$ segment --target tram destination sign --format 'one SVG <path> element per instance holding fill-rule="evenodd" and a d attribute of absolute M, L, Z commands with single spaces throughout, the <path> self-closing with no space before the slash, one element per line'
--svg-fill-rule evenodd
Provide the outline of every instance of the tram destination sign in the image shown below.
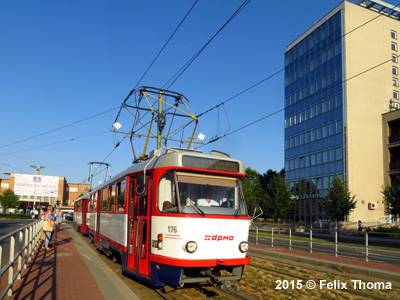
<path fill-rule="evenodd" d="M 234 172 L 238 173 L 239 171 L 239 164 L 238 162 L 222 160 L 218 159 L 205 158 L 185 155 L 182 158 L 182 165 L 186 167 L 198 168 L 229 172 Z"/>

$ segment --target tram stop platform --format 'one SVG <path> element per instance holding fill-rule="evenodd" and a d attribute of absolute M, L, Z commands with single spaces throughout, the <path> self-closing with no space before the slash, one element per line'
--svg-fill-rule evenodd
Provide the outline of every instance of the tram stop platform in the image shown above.
<path fill-rule="evenodd" d="M 36 299 L 47 300 L 96 299 L 100 300 L 123 299 L 140 299 L 131 289 L 129 289 L 126 285 L 101 259 L 89 245 L 85 243 L 81 235 L 73 229 L 72 224 L 68 223 L 63 223 L 60 230 L 55 232 L 50 243 L 51 250 L 47 251 L 40 246 L 34 254 L 30 263 L 28 263 L 27 269 L 23 270 L 21 280 L 16 280 L 14 283 L 12 296 L 7 296 L 3 299 Z"/>

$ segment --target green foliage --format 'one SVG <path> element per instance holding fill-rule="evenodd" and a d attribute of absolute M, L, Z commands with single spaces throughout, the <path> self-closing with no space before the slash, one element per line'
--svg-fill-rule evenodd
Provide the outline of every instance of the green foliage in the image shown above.
<path fill-rule="evenodd" d="M 351 196 L 351 193 L 347 187 L 347 183 L 342 181 L 336 174 L 328 189 L 328 197 L 322 197 L 321 202 L 328 215 L 334 219 L 338 221 L 343 221 L 345 216 L 355 209 L 356 203 L 355 196 Z"/>
<path fill-rule="evenodd" d="M 396 216 L 396 215 L 400 214 L 400 174 L 395 174 L 397 175 L 392 176 L 392 185 L 387 187 L 382 191 L 384 200 L 385 201 L 388 212 L 389 213 Z"/>
<path fill-rule="evenodd" d="M 400 226 L 392 226 L 388 227 L 380 226 L 379 227 L 373 228 L 368 227 L 367 230 L 367 231 L 371 232 L 375 232 L 392 233 L 399 233 L 400 235 Z M 400 239 L 400 236 L 399 237 Z"/>
<path fill-rule="evenodd" d="M 263 206 L 264 213 L 267 218 L 272 218 L 279 221 L 288 217 L 293 213 L 295 206 L 295 202 L 289 189 L 284 177 L 280 173 L 276 173 L 269 181 L 269 184 L 265 187 L 266 191 L 266 200 Z"/>
<path fill-rule="evenodd" d="M 294 203 L 284 178 L 284 170 L 282 170 L 278 173 L 270 169 L 262 175 L 259 172 L 248 167 L 245 173 L 246 177 L 243 181 L 243 189 L 246 202 L 249 213 L 252 214 L 254 210 L 251 204 L 256 203 L 260 205 L 264 213 L 264 217 L 268 218 L 272 218 L 276 220 L 284 219 L 291 215 L 294 209 Z"/>
<path fill-rule="evenodd" d="M 0 213 L 0 219 L 31 219 L 31 215 L 29 214 L 19 214 L 5 213 L 7 214 Z"/>
<path fill-rule="evenodd" d="M 15 208 L 19 207 L 20 203 L 19 198 L 16 194 L 15 196 L 14 192 L 10 189 L 6 189 L 0 196 L 0 203 L 3 207 L 10 208 Z"/>
<path fill-rule="evenodd" d="M 400 226 L 392 226 L 388 227 L 380 226 L 379 227 L 373 228 L 368 227 L 367 230 L 367 232 L 371 232 L 388 233 L 395 233 L 395 235 L 371 235 L 370 233 L 370 236 L 378 237 L 379 238 L 387 238 L 400 239 Z"/>
<path fill-rule="evenodd" d="M 252 208 L 252 204 L 255 203 L 261 204 L 265 198 L 265 192 L 261 184 L 261 175 L 259 172 L 248 167 L 245 171 L 245 177 L 243 181 L 243 191 L 246 202 L 247 207 L 249 214 L 253 213 L 254 208 Z"/>

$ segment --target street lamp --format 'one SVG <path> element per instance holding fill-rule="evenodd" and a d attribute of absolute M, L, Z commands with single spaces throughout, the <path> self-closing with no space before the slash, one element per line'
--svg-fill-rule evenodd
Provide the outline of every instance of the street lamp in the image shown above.
<path fill-rule="evenodd" d="M 46 168 L 44 167 L 46 166 L 41 166 L 37 167 L 36 165 L 31 165 L 32 168 L 36 169 L 36 175 L 40 175 L 40 169 Z"/>
<path fill-rule="evenodd" d="M 40 175 L 40 169 L 45 168 L 45 166 L 41 166 L 37 167 L 36 165 L 31 165 L 32 168 L 36 169 L 36 175 Z M 35 191 L 35 193 L 33 206 L 33 210 L 36 211 L 36 198 L 37 196 Z"/>

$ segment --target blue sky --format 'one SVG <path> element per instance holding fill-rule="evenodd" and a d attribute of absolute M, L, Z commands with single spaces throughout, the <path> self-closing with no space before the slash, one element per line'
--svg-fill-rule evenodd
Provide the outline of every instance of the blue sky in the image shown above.
<path fill-rule="evenodd" d="M 139 79 L 194 2 L 185 0 L 109 1 L 89 0 L 83 1 L 62 0 L 58 1 L 1 1 L 0 6 L 0 98 L 1 107 L 0 178 L 8 178 L 3 173 L 34 173 L 30 165 L 41 165 L 46 167 L 40 174 L 63 176 L 71 183 L 78 183 L 88 177 L 89 161 L 103 161 L 113 148 L 113 134 L 109 132 L 117 114 L 116 109 L 92 118 L 88 117 L 119 106 Z M 281 1 L 253 0 L 212 42 L 170 89 L 183 94 L 189 99 L 190 110 L 196 115 L 229 98 L 283 68 L 285 47 L 342 1 L 336 0 Z M 241 4 L 243 0 L 200 0 L 141 83 L 149 86 L 160 87 L 207 42 Z M 284 144 L 283 111 L 256 124 L 201 148 L 204 153 L 216 149 L 227 153 L 262 173 L 269 169 L 280 170 L 284 165 Z M 199 130 L 206 135 L 205 142 L 231 128 L 227 133 L 283 108 L 284 88 L 283 72 L 226 104 L 228 120 L 222 107 L 199 118 Z M 130 145 L 127 140 L 117 148 L 105 162 L 112 164 L 111 173 L 115 174 L 128 167 L 133 160 Z M 55 129 L 79 120 L 83 121 L 59 130 Z M 155 141 L 149 147 L 155 149 Z"/>

